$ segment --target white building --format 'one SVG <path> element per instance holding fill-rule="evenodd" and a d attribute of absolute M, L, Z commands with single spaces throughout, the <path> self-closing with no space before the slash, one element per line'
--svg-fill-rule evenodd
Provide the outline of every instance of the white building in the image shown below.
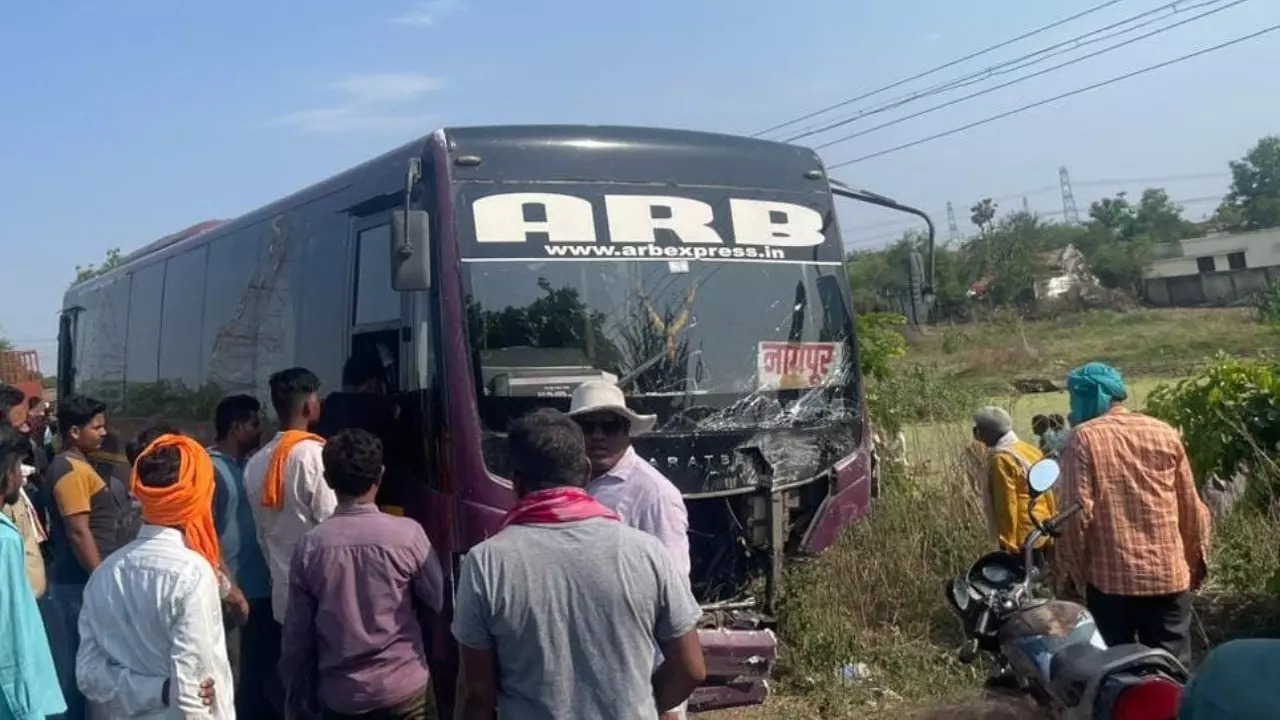
<path fill-rule="evenodd" d="M 1147 279 L 1181 277 L 1236 270 L 1280 266 L 1280 228 L 1235 234 L 1216 234 L 1201 238 L 1188 239 L 1163 245 L 1158 249 L 1158 259 L 1149 262 L 1143 271 Z"/>

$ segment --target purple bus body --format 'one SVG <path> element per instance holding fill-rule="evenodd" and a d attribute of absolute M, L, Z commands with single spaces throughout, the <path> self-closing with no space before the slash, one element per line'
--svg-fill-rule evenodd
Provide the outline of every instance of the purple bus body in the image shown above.
<path fill-rule="evenodd" d="M 448 519 L 455 522 L 450 543 L 454 552 L 462 552 L 497 532 L 503 515 L 517 500 L 509 482 L 491 473 L 482 459 L 479 411 L 467 340 L 460 252 L 457 237 L 445 236 L 438 241 L 442 325 L 450 333 L 443 339 L 447 424 L 445 448 L 456 504 Z M 689 701 L 689 709 L 699 711 L 763 703 L 770 693 L 769 680 L 777 659 L 778 641 L 772 630 L 713 627 L 699 630 L 707 666 L 708 683 L 697 690 Z M 830 490 L 805 535 L 800 547 L 804 553 L 819 553 L 831 546 L 844 528 L 870 511 L 872 493 L 870 431 L 863 413 L 862 447 L 830 468 Z M 430 166 L 437 170 L 435 182 L 439 228 L 457 228 L 452 153 L 438 133 L 429 141 Z M 437 527 L 430 534 L 433 538 L 445 535 L 445 528 Z"/>

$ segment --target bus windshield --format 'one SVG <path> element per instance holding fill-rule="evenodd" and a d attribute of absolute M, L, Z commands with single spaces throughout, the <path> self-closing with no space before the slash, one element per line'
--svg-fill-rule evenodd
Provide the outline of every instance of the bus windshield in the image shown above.
<path fill-rule="evenodd" d="M 575 384 L 594 378 L 615 379 L 638 409 L 659 415 L 659 431 L 710 430 L 768 426 L 789 427 L 831 424 L 857 410 L 851 318 L 846 308 L 843 269 L 839 264 L 787 262 L 509 260 L 465 263 L 469 328 L 482 415 L 490 429 L 500 430 L 508 419 L 535 405 L 565 406 Z"/>

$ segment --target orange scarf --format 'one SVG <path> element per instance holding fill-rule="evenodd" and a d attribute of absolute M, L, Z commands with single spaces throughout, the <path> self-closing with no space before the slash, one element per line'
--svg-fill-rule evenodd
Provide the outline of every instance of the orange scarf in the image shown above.
<path fill-rule="evenodd" d="M 188 547 L 207 559 L 216 570 L 221 567 L 220 546 L 213 519 L 212 504 L 215 488 L 215 473 L 212 461 L 204 447 L 194 440 L 185 436 L 166 434 L 153 441 L 137 458 L 131 476 L 131 490 L 141 503 L 143 519 L 150 524 L 182 529 Z M 168 487 L 150 487 L 141 483 L 137 469 L 139 463 L 157 450 L 166 447 L 176 448 L 181 456 L 177 481 Z"/>
<path fill-rule="evenodd" d="M 295 446 L 304 440 L 312 440 L 324 444 L 324 439 L 318 435 L 304 431 L 294 430 L 284 431 L 272 454 L 264 482 L 263 493 L 261 502 L 263 507 L 271 508 L 278 511 L 283 509 L 284 503 L 284 477 L 288 460 Z"/>

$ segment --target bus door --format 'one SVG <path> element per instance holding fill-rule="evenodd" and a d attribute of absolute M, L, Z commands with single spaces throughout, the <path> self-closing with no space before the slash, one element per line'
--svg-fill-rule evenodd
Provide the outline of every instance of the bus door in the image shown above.
<path fill-rule="evenodd" d="M 433 454 L 429 449 L 432 427 L 431 408 L 430 337 L 415 294 L 397 292 L 389 286 L 391 228 L 387 212 L 355 219 L 352 228 L 352 284 L 348 357 L 357 356 L 373 359 L 382 367 L 388 395 L 396 402 L 396 420 L 383 435 L 385 475 L 378 500 L 384 511 L 411 517 L 421 523 L 436 547 L 450 546 L 445 516 L 440 511 L 446 504 L 440 494 Z"/>

